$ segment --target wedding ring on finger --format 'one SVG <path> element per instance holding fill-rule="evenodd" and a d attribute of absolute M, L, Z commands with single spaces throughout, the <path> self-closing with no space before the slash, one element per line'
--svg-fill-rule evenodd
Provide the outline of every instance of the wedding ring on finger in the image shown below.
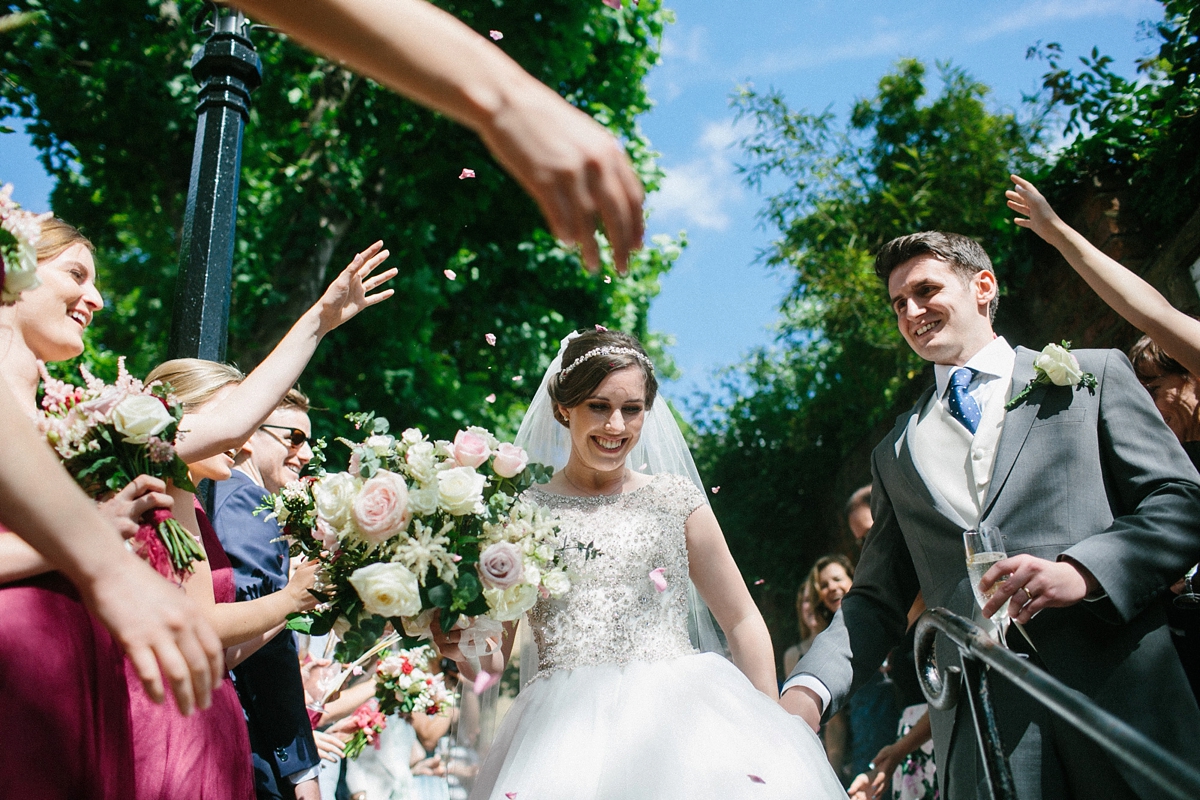
<path fill-rule="evenodd" d="M 1027 606 L 1034 601 L 1034 598 L 1026 586 L 1022 586 L 1021 589 L 1025 594 L 1028 600 L 1023 604 L 1022 608 Z"/>

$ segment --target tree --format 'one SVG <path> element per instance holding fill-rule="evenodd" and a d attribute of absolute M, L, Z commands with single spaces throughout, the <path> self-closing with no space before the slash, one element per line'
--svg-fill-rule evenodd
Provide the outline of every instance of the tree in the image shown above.
<path fill-rule="evenodd" d="M 734 101 L 740 115 L 754 121 L 755 129 L 743 144 L 749 161 L 742 168 L 752 187 L 782 177 L 787 186 L 767 199 L 762 217 L 781 232 L 766 254 L 767 264 L 795 275 L 791 291 L 783 303 L 776 346 L 753 353 L 747 363 L 725 374 L 723 389 L 732 400 L 699 415 L 698 434 L 700 468 L 722 491 L 713 499 L 735 555 L 748 577 L 765 581 L 757 596 L 781 644 L 796 637 L 792 599 L 807 567 L 823 553 L 841 547 L 838 513 L 845 498 L 836 483 L 840 467 L 857 445 L 917 388 L 924 388 L 924 364 L 899 337 L 884 288 L 873 273 L 873 251 L 892 237 L 920 230 L 945 229 L 977 237 L 994 258 L 1002 283 L 1019 275 L 1023 263 L 1001 194 L 1009 172 L 1032 168 L 1039 125 L 987 107 L 988 89 L 957 68 L 942 65 L 940 94 L 926 102 L 927 71 L 921 63 L 907 59 L 880 80 L 875 97 L 855 103 L 845 129 L 837 129 L 834 115 L 793 112 L 780 94 L 743 89 Z"/>
<path fill-rule="evenodd" d="M 1200 159 L 1196 159 L 1196 142 L 1200 140 L 1200 3 L 1195 0 L 1162 0 L 1164 19 L 1149 29 L 1161 41 L 1157 53 L 1137 63 L 1138 78 L 1128 79 L 1114 70 L 1113 59 L 1095 50 L 1079 59 L 1084 68 L 1077 73 L 1063 66 L 1064 52 L 1057 42 L 1030 49 L 1029 56 L 1046 58 L 1049 68 L 1043 81 L 1049 107 L 1060 106 L 1068 111 L 1064 134 L 1076 134 L 1044 179 L 1052 198 L 1066 193 L 1081 183 L 1097 181 L 1111 191 L 1119 191 L 1125 201 L 1122 215 L 1152 242 L 1167 242 L 1200 204 Z"/>
<path fill-rule="evenodd" d="M 253 34 L 264 64 L 264 84 L 255 93 L 244 146 L 229 348 L 231 359 L 248 368 L 257 362 L 357 250 L 382 237 L 402 274 L 392 283 L 398 295 L 327 338 L 302 381 L 317 405 L 336 414 L 369 408 L 443 436 L 467 421 L 513 432 L 538 376 L 567 330 L 597 323 L 645 335 L 647 305 L 678 251 L 675 242 L 662 239 L 639 255 L 628 278 L 592 276 L 548 234 L 536 206 L 498 166 L 474 134 L 268 31 Z M 56 213 L 81 227 L 100 247 L 100 283 L 110 305 L 91 330 L 89 357 L 103 365 L 120 352 L 141 375 L 164 357 L 195 126 L 196 87 L 187 66 L 202 38 L 190 32 L 199 1 L 122 0 L 101 4 L 56 0 L 25 0 L 10 7 L 41 14 L 37 24 L 17 30 L 4 47 L 0 110 L 25 116 L 48 171 L 59 180 L 51 201 Z M 500 45 L 525 68 L 621 136 L 651 190 L 660 176 L 635 118 L 650 106 L 643 83 L 669 15 L 656 0 L 622 11 L 572 0 L 462 0 L 439 3 L 480 32 L 503 31 Z M 459 180 L 463 167 L 475 169 L 476 179 Z M 498 337 L 494 349 L 485 342 L 486 332 Z"/>

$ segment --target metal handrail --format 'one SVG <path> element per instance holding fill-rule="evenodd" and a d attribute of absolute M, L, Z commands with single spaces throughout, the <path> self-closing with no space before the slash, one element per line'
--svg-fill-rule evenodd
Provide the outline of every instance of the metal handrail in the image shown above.
<path fill-rule="evenodd" d="M 985 666 L 995 671 L 1100 746 L 1107 753 L 1174 798 L 1190 800 L 1200 797 L 1200 771 L 1161 748 L 1128 724 L 1096 705 L 1092 700 L 997 643 L 974 623 L 945 609 L 939 608 L 927 610 L 917 621 L 915 656 L 922 689 L 931 706 L 941 711 L 954 707 L 964 689 L 970 702 L 986 776 L 994 800 L 1016 799 L 1011 770 L 1001 742 Z M 956 644 L 962 657 L 963 668 L 951 667 L 940 673 L 935 661 L 934 640 L 939 631 Z"/>

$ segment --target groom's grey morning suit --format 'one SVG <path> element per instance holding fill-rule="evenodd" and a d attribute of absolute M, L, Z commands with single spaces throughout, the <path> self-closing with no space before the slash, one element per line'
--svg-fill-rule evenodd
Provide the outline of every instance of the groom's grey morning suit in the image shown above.
<path fill-rule="evenodd" d="M 1028 554 L 1050 560 L 1069 559 L 1091 571 L 1102 593 L 1068 608 L 1046 608 L 1024 626 L 1042 664 L 1051 673 L 1194 765 L 1200 766 L 1200 714 L 1170 640 L 1158 596 L 1200 557 L 1200 477 L 1137 381 L 1127 360 L 1117 351 L 1078 351 L 1078 361 L 1099 380 L 1095 391 L 1041 384 L 1020 404 L 1005 414 L 1003 399 L 1020 391 L 1033 378 L 1035 353 L 1020 347 L 1008 362 L 1012 381 L 996 380 L 980 395 L 983 419 L 975 436 L 968 435 L 959 462 L 947 430 L 929 424 L 946 409 L 932 387 L 873 451 L 872 526 L 852 586 L 829 630 L 819 636 L 788 682 L 811 686 L 814 676 L 832 699 L 829 715 L 879 667 L 887 652 L 903 638 L 907 610 L 920 590 L 927 605 L 980 619 L 967 575 L 961 532 L 977 523 L 1000 527 L 1008 555 Z M 1049 716 L 1006 681 L 992 679 L 1005 747 L 1010 753 L 1020 798 L 1122 797 L 1110 758 Z M 984 794 L 969 708 L 961 702 L 956 710 L 931 713 L 941 796 L 956 800 Z M 939 640 L 938 661 L 943 668 L 959 660 L 953 647 Z M 1128 784 L 1139 796 L 1158 796 L 1145 782 L 1129 775 Z M 999 338 L 977 357 L 1013 352 Z M 974 509 L 963 503 L 977 490 Z M 991 470 L 974 468 L 982 460 Z"/>

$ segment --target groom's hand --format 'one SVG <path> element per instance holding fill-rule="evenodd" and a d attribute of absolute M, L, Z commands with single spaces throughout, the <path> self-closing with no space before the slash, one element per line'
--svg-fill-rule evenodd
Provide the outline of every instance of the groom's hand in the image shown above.
<path fill-rule="evenodd" d="M 1028 555 L 1019 555 L 996 562 L 984 575 L 978 587 L 986 594 L 995 586 L 995 591 L 983 609 L 983 614 L 989 618 L 998 611 L 1004 603 L 1009 603 L 1009 617 L 1015 621 L 1024 624 L 1044 608 L 1072 606 L 1100 588 L 1099 584 L 1087 569 L 1072 561 L 1051 561 Z"/>
<path fill-rule="evenodd" d="M 815 692 L 805 686 L 794 686 L 783 693 L 780 702 L 784 709 L 794 715 L 801 717 L 815 732 L 819 732 L 821 715 L 821 700 Z"/>

